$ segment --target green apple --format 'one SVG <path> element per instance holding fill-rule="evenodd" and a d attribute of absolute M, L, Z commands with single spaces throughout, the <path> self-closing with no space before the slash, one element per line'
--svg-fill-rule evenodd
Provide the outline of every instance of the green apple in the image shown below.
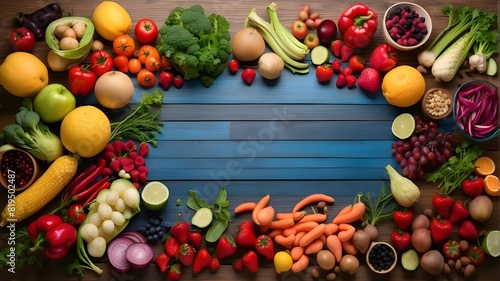
<path fill-rule="evenodd" d="M 43 87 L 40 91 L 36 96 L 34 100 L 34 111 L 38 113 L 40 117 L 43 122 L 48 123 L 58 122 L 62 120 L 66 115 L 76 107 L 76 100 L 74 96 L 66 87 L 61 84 L 57 83 L 53 83 Z"/>

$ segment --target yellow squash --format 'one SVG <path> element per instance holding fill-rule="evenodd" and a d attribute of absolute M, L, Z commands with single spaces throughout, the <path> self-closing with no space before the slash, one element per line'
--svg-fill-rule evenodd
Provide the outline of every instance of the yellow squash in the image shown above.
<path fill-rule="evenodd" d="M 112 41 L 121 35 L 128 33 L 132 26 L 132 21 L 130 16 L 126 10 L 122 6 L 117 3 L 113 1 L 103 1 L 96 7 L 93 13 L 92 19 L 95 29 L 99 35 L 108 40 Z"/>

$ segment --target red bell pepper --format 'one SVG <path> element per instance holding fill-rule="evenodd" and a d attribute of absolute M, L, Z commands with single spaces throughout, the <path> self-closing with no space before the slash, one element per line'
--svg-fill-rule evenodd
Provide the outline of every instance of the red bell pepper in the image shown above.
<path fill-rule="evenodd" d="M 345 44 L 353 48 L 364 48 L 371 42 L 372 38 L 376 31 L 378 25 L 376 12 L 372 10 L 364 4 L 358 3 L 347 8 L 340 16 L 338 22 L 338 27 Z"/>
<path fill-rule="evenodd" d="M 56 260 L 64 258 L 76 240 L 77 236 L 77 229 L 72 225 L 63 221 L 62 218 L 57 215 L 51 214 L 46 214 L 41 216 L 36 220 L 28 225 L 27 231 L 34 245 L 29 251 L 34 252 L 43 248 L 44 255 L 49 259 Z"/>
<path fill-rule="evenodd" d="M 90 94 L 94 88 L 97 79 L 97 75 L 91 71 L 89 65 L 79 65 L 71 68 L 68 73 L 69 87 L 70 92 L 74 95 L 79 95 L 86 96 Z"/>
<path fill-rule="evenodd" d="M 372 52 L 370 58 L 370 66 L 375 69 L 381 72 L 387 72 L 396 66 L 398 58 L 397 50 L 388 44 L 386 43 L 382 43 L 376 47 Z"/>

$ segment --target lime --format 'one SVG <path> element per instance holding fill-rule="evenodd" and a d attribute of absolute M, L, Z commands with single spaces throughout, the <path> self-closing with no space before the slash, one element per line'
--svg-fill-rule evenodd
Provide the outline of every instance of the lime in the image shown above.
<path fill-rule="evenodd" d="M 169 196 L 169 189 L 162 183 L 158 181 L 152 181 L 147 184 L 142 191 L 141 196 L 142 201 L 146 208 L 153 211 L 161 209 L 167 203 Z"/>
<path fill-rule="evenodd" d="M 330 56 L 329 50 L 324 46 L 320 45 L 318 45 L 311 50 L 311 60 L 314 65 L 321 65 L 329 62 Z"/>
<path fill-rule="evenodd" d="M 487 232 L 482 242 L 482 247 L 485 253 L 493 257 L 497 257 L 500 256 L 500 230 L 493 230 Z"/>
<path fill-rule="evenodd" d="M 415 129 L 415 120 L 413 116 L 411 114 L 407 113 L 402 113 L 395 118 L 392 124 L 392 125 L 391 129 L 393 134 L 400 139 L 406 139 L 412 135 Z"/>
<path fill-rule="evenodd" d="M 278 274 L 286 272 L 290 270 L 293 264 L 293 260 L 289 252 L 285 251 L 280 251 L 275 254 L 274 259 L 274 263 L 275 269 Z"/>

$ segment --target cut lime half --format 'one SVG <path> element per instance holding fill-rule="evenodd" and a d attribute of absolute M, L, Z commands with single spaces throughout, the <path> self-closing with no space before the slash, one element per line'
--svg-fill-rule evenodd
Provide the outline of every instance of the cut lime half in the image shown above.
<path fill-rule="evenodd" d="M 320 45 L 318 45 L 311 50 L 311 60 L 314 65 L 321 65 L 329 62 L 330 56 L 329 50 L 324 46 Z"/>
<path fill-rule="evenodd" d="M 482 243 L 482 246 L 486 254 L 492 256 L 492 257 L 496 257 L 500 256 L 500 230 L 491 230 L 493 231 L 488 231 Z"/>
<path fill-rule="evenodd" d="M 142 191 L 141 196 L 142 201 L 145 207 L 150 210 L 155 211 L 160 209 L 164 207 L 168 200 L 169 196 L 169 190 L 166 185 L 158 181 L 152 181 L 147 184 Z"/>
<path fill-rule="evenodd" d="M 407 113 L 402 113 L 395 118 L 392 124 L 391 130 L 394 135 L 395 136 L 400 139 L 406 139 L 410 137 L 413 133 L 415 129 L 415 120 L 413 116 L 411 114 Z"/>

